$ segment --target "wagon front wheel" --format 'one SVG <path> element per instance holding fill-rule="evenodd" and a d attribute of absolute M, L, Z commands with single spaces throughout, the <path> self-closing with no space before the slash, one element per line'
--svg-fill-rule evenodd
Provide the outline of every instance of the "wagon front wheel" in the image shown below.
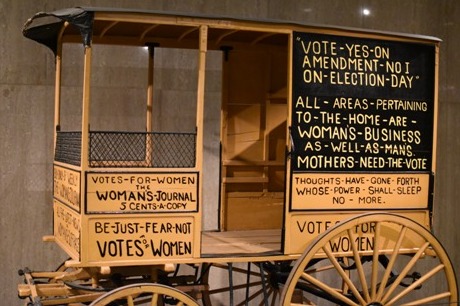
<path fill-rule="evenodd" d="M 125 305 L 129 306 L 140 305 L 158 306 L 163 305 L 194 306 L 198 306 L 198 303 L 192 298 L 186 294 L 174 288 L 159 284 L 145 283 L 140 284 L 134 284 L 121 287 L 113 290 L 101 296 L 90 304 L 90 306 L 118 305 L 120 306 Z"/>
<path fill-rule="evenodd" d="M 450 259 L 441 244 L 426 228 L 406 217 L 385 213 L 370 213 L 351 218 L 338 224 L 319 236 L 309 245 L 292 270 L 281 295 L 281 305 L 390 305 L 422 305 L 426 304 L 447 305 L 458 305 L 458 290 L 454 271 Z"/>

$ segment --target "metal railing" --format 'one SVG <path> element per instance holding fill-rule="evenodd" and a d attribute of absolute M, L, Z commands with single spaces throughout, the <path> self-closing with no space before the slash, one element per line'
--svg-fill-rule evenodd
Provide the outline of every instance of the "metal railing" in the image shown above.
<path fill-rule="evenodd" d="M 80 166 L 81 160 L 81 132 L 57 132 L 56 144 L 55 151 L 55 155 L 54 160 L 57 161 L 77 166 Z"/>
<path fill-rule="evenodd" d="M 89 139 L 89 165 L 92 167 L 143 167 L 166 168 L 189 168 L 195 166 L 195 159 L 196 133 L 132 132 L 119 132 L 91 131 Z M 80 165 L 81 147 L 81 132 L 58 132 L 56 144 L 55 160 L 66 163 L 78 166 Z"/>

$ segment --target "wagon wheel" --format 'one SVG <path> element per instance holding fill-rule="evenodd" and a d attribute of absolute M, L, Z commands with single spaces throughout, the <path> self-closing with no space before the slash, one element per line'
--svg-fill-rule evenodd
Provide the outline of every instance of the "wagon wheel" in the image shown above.
<path fill-rule="evenodd" d="M 92 302 L 89 306 L 94 306 L 115 305 L 119 306 L 124 305 L 130 306 L 139 305 L 145 305 L 158 306 L 163 305 L 194 306 L 198 306 L 198 303 L 188 295 L 174 288 L 159 284 L 145 283 L 140 284 L 134 284 L 121 287 L 108 292 Z"/>
<path fill-rule="evenodd" d="M 438 305 L 457 305 L 458 299 L 457 283 L 450 259 L 440 243 L 426 228 L 405 217 L 383 213 L 372 213 L 354 217 L 338 224 L 316 238 L 299 259 L 293 269 L 282 292 L 281 306 L 302 304 L 313 305 L 387 305 L 421 305 L 431 303 Z M 293 295 L 300 291 L 301 297 Z"/>
<path fill-rule="evenodd" d="M 281 261 L 279 262 L 257 262 L 220 264 L 216 263 L 211 266 L 215 269 L 219 268 L 226 271 L 228 282 L 223 284 L 217 288 L 213 287 L 206 293 L 210 296 L 217 295 L 222 296 L 224 293 L 224 302 L 230 306 L 237 306 L 252 305 L 269 306 L 278 305 L 281 292 L 279 283 L 284 281 L 287 277 L 291 269 L 291 261 Z"/>

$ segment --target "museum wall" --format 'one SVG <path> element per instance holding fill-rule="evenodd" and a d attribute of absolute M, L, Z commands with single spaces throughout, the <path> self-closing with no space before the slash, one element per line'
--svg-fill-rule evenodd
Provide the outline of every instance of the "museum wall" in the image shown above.
<path fill-rule="evenodd" d="M 439 37 L 442 41 L 440 55 L 439 109 L 434 221 L 434 233 L 448 251 L 456 270 L 460 273 L 460 229 L 457 222 L 460 218 L 460 209 L 457 202 L 460 197 L 460 187 L 456 180 L 460 175 L 460 119 L 460 57 L 456 54 L 460 44 L 460 26 L 457 13 L 460 13 L 460 2 L 456 0 L 254 0 L 203 0 L 115 1 L 111 0 L 75 1 L 66 0 L 16 1 L 0 0 L 0 162 L 0 206 L 2 212 L 0 216 L 0 300 L 2 305 L 20 305 L 16 291 L 18 281 L 17 269 L 27 266 L 36 270 L 52 270 L 67 258 L 55 244 L 42 242 L 42 237 L 52 233 L 52 192 L 54 60 L 51 52 L 22 36 L 21 31 L 23 23 L 36 12 L 76 6 L 119 7 L 173 11 L 265 19 L 279 19 L 298 22 L 365 28 L 386 31 L 413 33 Z M 182 76 L 187 76 L 187 64 L 181 63 L 181 56 L 177 56 L 174 62 L 163 63 L 162 94 L 180 97 L 182 88 L 174 88 L 174 82 L 168 84 L 168 72 L 171 67 L 181 67 Z M 126 110 L 117 108 L 115 103 L 113 110 L 115 118 L 121 125 L 132 126 L 133 118 L 124 117 Z M 64 80 L 70 98 L 77 96 L 81 78 Z M 131 94 L 101 80 L 101 85 L 110 87 L 113 96 L 127 95 L 131 97 L 138 94 L 134 85 Z M 219 120 L 216 116 L 219 112 L 219 107 L 208 110 L 205 115 L 208 126 L 218 126 Z M 207 85 L 208 97 L 219 99 L 219 81 L 214 83 L 215 77 Z M 218 147 L 207 150 L 209 164 L 206 171 L 212 171 L 212 163 L 216 163 Z M 211 61 L 208 65 L 208 70 L 218 75 L 219 63 Z M 137 63 L 120 67 L 128 77 Z M 206 226 L 212 228 L 216 226 L 214 218 L 205 219 Z M 204 214 L 212 216 L 218 210 L 207 207 Z M 209 192 L 207 187 L 208 203 L 218 196 Z M 371 11 L 368 16 L 362 14 L 363 7 Z M 119 54 L 114 54 L 111 62 L 117 63 Z M 208 133 L 206 137 L 218 139 L 218 135 Z M 217 186 L 215 181 L 205 182 L 209 186 Z M 68 115 L 75 115 L 72 110 Z"/>

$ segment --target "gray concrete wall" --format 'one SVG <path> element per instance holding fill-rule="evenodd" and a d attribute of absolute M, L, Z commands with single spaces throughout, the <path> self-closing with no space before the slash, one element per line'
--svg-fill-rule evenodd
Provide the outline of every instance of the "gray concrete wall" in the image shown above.
<path fill-rule="evenodd" d="M 443 40 L 441 51 L 439 97 L 439 120 L 434 232 L 450 254 L 456 269 L 460 273 L 460 231 L 458 224 L 460 209 L 457 202 L 460 197 L 460 187 L 457 180 L 460 174 L 460 119 L 460 58 L 457 54 L 460 44 L 460 25 L 458 18 L 460 11 L 460 2 L 456 0 L 238 0 L 196 0 L 184 1 L 160 0 L 156 1 L 66 0 L 16 1 L 0 0 L 0 194 L 0 236 L 0 305 L 20 305 L 15 292 L 19 280 L 16 270 L 28 266 L 37 270 L 53 269 L 67 257 L 56 245 L 42 242 L 41 237 L 52 232 L 52 146 L 54 64 L 51 52 L 21 36 L 22 24 L 36 12 L 74 6 L 107 6 L 221 14 L 239 17 L 284 19 L 286 20 L 412 33 L 437 36 Z M 371 8 L 371 16 L 363 16 L 359 11 L 365 7 Z M 216 123 L 211 113 L 207 114 L 210 121 Z"/>

